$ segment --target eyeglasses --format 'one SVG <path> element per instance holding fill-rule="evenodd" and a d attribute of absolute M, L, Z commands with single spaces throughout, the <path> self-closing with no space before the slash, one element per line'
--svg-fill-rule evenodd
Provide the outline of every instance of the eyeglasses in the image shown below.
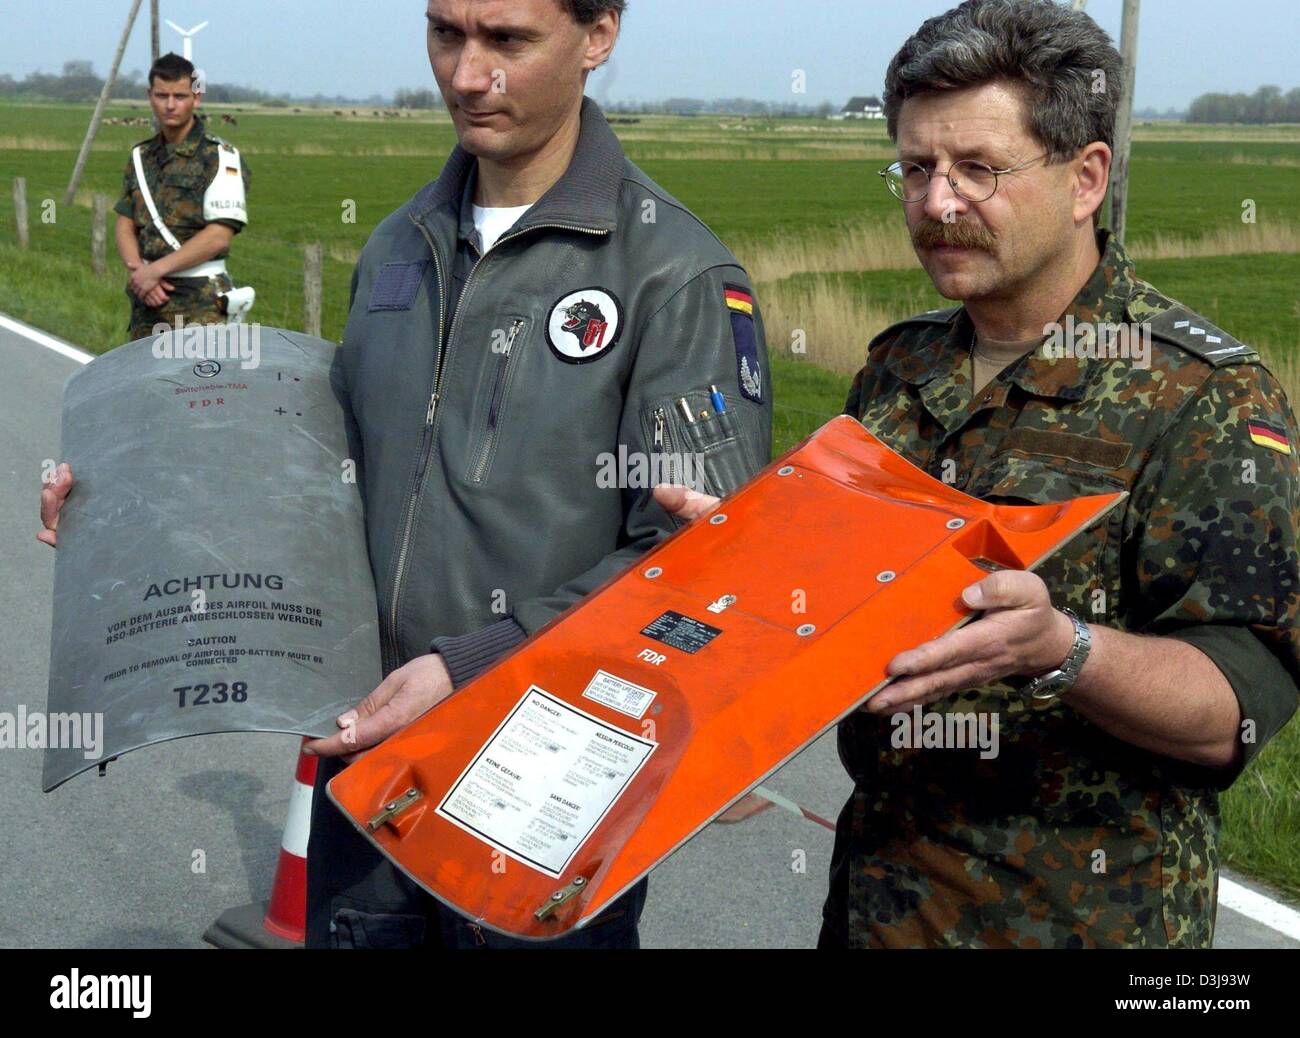
<path fill-rule="evenodd" d="M 895 162 L 879 173 L 891 193 L 905 203 L 920 202 L 927 197 L 931 179 L 936 175 L 944 175 L 956 195 L 970 202 L 983 202 L 996 193 L 999 175 L 1020 171 L 1047 156 L 1043 154 L 1020 165 L 998 170 L 981 161 L 966 159 L 953 163 L 945 174 L 927 170 L 919 164 L 908 161 Z"/>

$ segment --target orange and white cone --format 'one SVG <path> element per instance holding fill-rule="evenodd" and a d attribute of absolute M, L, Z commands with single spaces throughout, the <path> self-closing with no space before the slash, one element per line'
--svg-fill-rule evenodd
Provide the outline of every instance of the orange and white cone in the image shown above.
<path fill-rule="evenodd" d="M 263 924 L 270 933 L 301 944 L 305 938 L 306 911 L 307 849 L 310 831 L 311 809 L 318 758 L 300 752 L 271 897 Z"/>
<path fill-rule="evenodd" d="M 284 948 L 301 947 L 305 939 L 306 909 L 306 870 L 312 799 L 318 759 L 300 751 L 269 904 L 255 903 L 234 908 L 223 913 L 204 935 L 204 940 L 219 948 Z"/>

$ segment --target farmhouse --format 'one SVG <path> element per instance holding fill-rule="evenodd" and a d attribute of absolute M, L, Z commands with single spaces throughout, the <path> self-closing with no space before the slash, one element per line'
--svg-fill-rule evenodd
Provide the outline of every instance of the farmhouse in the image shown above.
<path fill-rule="evenodd" d="M 884 117 L 883 107 L 879 98 L 875 96 L 857 96 L 850 99 L 840 112 L 829 117 L 836 120 L 851 119 L 880 119 Z"/>

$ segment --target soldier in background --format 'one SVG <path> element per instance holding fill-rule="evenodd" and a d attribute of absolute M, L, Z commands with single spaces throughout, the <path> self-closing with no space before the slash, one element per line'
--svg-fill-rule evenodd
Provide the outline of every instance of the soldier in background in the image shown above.
<path fill-rule="evenodd" d="M 213 324 L 227 320 L 228 295 L 234 288 L 224 263 L 233 238 L 247 223 L 246 193 L 251 173 L 236 149 L 207 131 L 205 122 L 195 114 L 202 97 L 193 64 L 172 52 L 155 61 L 149 72 L 149 100 L 161 128 L 160 133 L 136 146 L 125 170 L 123 195 L 117 203 L 116 245 L 130 276 L 126 291 L 131 300 L 129 341 L 149 337 L 158 322 L 174 326 L 179 316 L 189 323 Z M 138 172 L 142 171 L 147 191 L 142 191 Z"/>

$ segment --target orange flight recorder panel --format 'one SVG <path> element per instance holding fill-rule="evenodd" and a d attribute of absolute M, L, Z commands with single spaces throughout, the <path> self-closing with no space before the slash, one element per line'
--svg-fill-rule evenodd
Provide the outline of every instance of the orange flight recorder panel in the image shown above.
<path fill-rule="evenodd" d="M 982 502 L 935 480 L 883 445 L 854 420 L 841 416 L 823 427 L 702 518 L 675 533 L 630 568 L 558 618 L 470 684 L 340 773 L 329 785 L 330 796 L 368 839 L 432 895 L 464 915 L 502 933 L 545 941 L 582 926 L 732 804 L 886 684 L 885 666 L 896 654 L 961 625 L 973 615 L 960 601 L 961 590 L 997 568 L 1031 569 L 1118 503 L 1122 492 L 1023 508 Z"/>

